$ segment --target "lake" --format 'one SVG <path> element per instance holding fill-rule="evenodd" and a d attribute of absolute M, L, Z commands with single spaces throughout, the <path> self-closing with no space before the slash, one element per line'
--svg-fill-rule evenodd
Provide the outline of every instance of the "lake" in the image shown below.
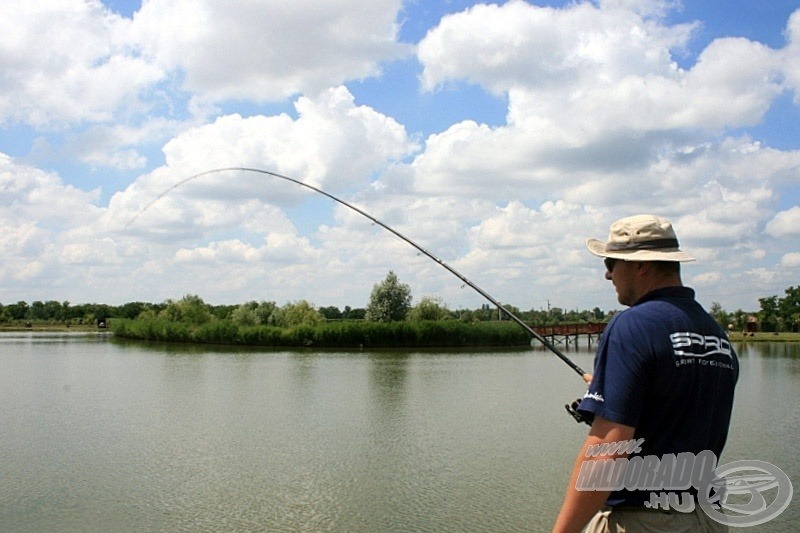
<path fill-rule="evenodd" d="M 579 376 L 549 352 L 540 349 L 493 352 L 411 352 L 269 351 L 154 345 L 118 341 L 107 335 L 0 333 L 0 531 L 191 531 L 484 532 L 547 531 L 555 518 L 574 458 L 588 428 L 569 417 L 562 406 L 583 394 L 585 388 Z M 741 459 L 758 459 L 779 466 L 798 488 L 800 464 L 796 457 L 800 417 L 795 401 L 800 389 L 800 345 L 784 343 L 737 344 L 741 370 L 731 434 L 720 464 Z M 784 514 L 751 531 L 796 531 L 800 512 L 796 497 Z M 580 367 L 591 369 L 593 355 L 588 347 L 572 348 L 567 353 Z"/>

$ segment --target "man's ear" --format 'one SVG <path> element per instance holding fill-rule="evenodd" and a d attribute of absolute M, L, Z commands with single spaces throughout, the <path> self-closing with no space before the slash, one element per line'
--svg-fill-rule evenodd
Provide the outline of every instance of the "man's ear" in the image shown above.
<path fill-rule="evenodd" d="M 643 275 L 648 274 L 653 266 L 651 262 L 647 261 L 636 261 L 634 263 L 636 270 L 636 275 Z"/>

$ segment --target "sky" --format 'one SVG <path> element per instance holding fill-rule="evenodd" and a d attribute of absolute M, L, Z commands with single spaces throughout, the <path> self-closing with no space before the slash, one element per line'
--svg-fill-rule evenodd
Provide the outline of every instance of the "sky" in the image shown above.
<path fill-rule="evenodd" d="M 58 300 L 79 303 L 161 302 L 193 294 L 212 304 L 307 301 L 317 306 L 366 307 L 373 287 L 392 271 L 411 288 L 414 303 L 432 297 L 454 310 L 479 307 L 487 301 L 440 265 L 358 213 L 295 184 L 256 172 L 204 172 L 225 167 L 255 167 L 307 183 L 354 205 L 420 245 L 501 302 L 522 309 L 619 309 L 612 285 L 604 279 L 603 262 L 586 251 L 586 238 L 605 239 L 614 219 L 649 212 L 671 220 L 683 248 L 698 260 L 682 267 L 683 280 L 706 307 L 718 302 L 725 310 L 759 310 L 759 301 L 800 283 L 800 1 L 629 0 L 497 2 L 398 0 L 39 0 L 31 2 L 0 0 L 0 303 Z"/>

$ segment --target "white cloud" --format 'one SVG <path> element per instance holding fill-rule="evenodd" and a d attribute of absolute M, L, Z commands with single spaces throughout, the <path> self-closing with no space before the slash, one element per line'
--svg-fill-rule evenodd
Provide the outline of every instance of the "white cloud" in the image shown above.
<path fill-rule="evenodd" d="M 727 225 L 729 213 L 745 214 L 751 222 L 736 221 L 730 238 L 737 238 L 754 228 L 773 195 L 773 185 L 798 174 L 800 152 L 780 152 L 743 138 L 709 141 L 708 133 L 759 122 L 780 92 L 780 54 L 758 43 L 736 38 L 714 40 L 700 55 L 697 63 L 687 71 L 678 67 L 670 53 L 685 46 L 693 33 L 694 25 L 664 26 L 660 17 L 668 3 L 611 2 L 574 4 L 560 9 L 536 7 L 521 1 L 501 5 L 480 5 L 444 18 L 419 44 L 419 57 L 424 66 L 423 85 L 429 89 L 446 86 L 449 81 L 466 80 L 509 95 L 508 124 L 496 128 L 465 121 L 427 138 L 425 150 L 414 162 L 414 186 L 419 193 L 478 195 L 501 202 L 509 197 L 538 202 L 563 198 L 567 202 L 623 211 L 657 210 L 679 216 L 698 216 Z M 715 184 L 724 192 L 720 198 L 709 194 L 707 187 Z"/>
<path fill-rule="evenodd" d="M 781 93 L 781 55 L 760 44 L 739 38 L 714 40 L 701 54 L 695 66 L 687 71 L 676 66 L 670 51 L 684 47 L 692 34 L 693 25 L 666 26 L 637 12 L 582 3 L 559 9 L 544 8 L 517 1 L 498 5 L 480 5 L 446 18 L 419 43 L 419 59 L 424 64 L 423 85 L 430 90 L 454 80 L 467 80 L 498 93 L 508 93 L 510 101 L 509 123 L 537 133 L 537 137 L 555 140 L 564 147 L 599 142 L 615 132 L 706 130 L 756 124 L 763 116 L 773 99 Z"/>
<path fill-rule="evenodd" d="M 715 271 L 711 271 L 700 274 L 691 277 L 691 284 L 698 286 L 706 286 L 713 285 L 720 282 L 723 278 L 722 273 Z"/>
<path fill-rule="evenodd" d="M 146 168 L 148 163 L 147 158 L 142 152 L 141 147 L 154 144 L 158 146 L 192 124 L 154 116 L 137 125 L 122 124 L 108 125 L 94 125 L 81 132 L 70 136 L 61 152 L 61 156 L 74 158 L 95 168 L 104 167 L 119 169 L 135 169 Z"/>
<path fill-rule="evenodd" d="M 87 258 L 88 254 L 80 250 L 80 245 L 71 241 L 78 236 L 73 234 L 74 228 L 91 227 L 99 221 L 103 209 L 95 205 L 99 195 L 98 191 L 86 192 L 65 184 L 55 175 L 18 163 L 4 154 L 0 154 L 0 247 L 3 259 L 0 269 L 0 281 L 13 281 L 25 291 L 47 291 L 56 278 L 64 274 L 63 261 L 75 263 Z M 94 254 L 93 259 L 106 260 L 99 254 Z M 8 287 L 9 283 L 0 283 Z"/>
<path fill-rule="evenodd" d="M 93 205 L 99 199 L 99 190 L 86 192 L 70 185 L 64 184 L 58 176 L 32 167 L 20 164 L 0 152 L 0 204 L 3 208 L 0 218 L 10 225 L 16 226 L 21 223 L 30 222 L 43 229 L 56 231 L 95 220 L 101 209 Z"/>
<path fill-rule="evenodd" d="M 671 73 L 675 68 L 668 51 L 674 47 L 682 47 L 691 34 L 692 26 L 684 25 L 667 28 L 632 11 L 621 9 L 606 9 L 587 3 L 574 4 L 560 9 L 531 5 L 517 0 L 500 6 L 479 4 L 466 11 L 448 16 L 419 43 L 418 54 L 424 68 L 422 80 L 425 88 L 432 89 L 453 79 L 465 79 L 485 86 L 496 92 L 504 92 L 512 88 L 524 88 L 538 92 L 563 91 L 574 97 L 579 95 L 574 90 L 590 81 L 606 83 L 644 72 Z"/>
<path fill-rule="evenodd" d="M 767 224 L 764 231 L 769 235 L 776 238 L 796 237 L 800 237 L 800 206 L 795 206 L 787 210 L 777 213 Z"/>
<path fill-rule="evenodd" d="M 21 122 L 40 127 L 61 126 L 70 122 L 93 121 L 109 121 L 120 107 L 134 105 L 141 91 L 164 78 L 163 70 L 139 57 L 129 37 L 129 22 L 107 10 L 99 1 L 44 0 L 15 4 L 13 9 L 5 9 L 0 21 L 0 68 L 4 73 L 0 87 L 0 123 Z"/>
<path fill-rule="evenodd" d="M 81 128 L 58 142 L 43 134 L 39 150 L 97 167 L 142 170 L 103 207 L 97 190 L 87 192 L 67 183 L 72 169 L 46 173 L 6 156 L 0 163 L 0 249 L 4 254 L 0 300 L 36 297 L 114 302 L 174 298 L 197 292 L 208 301 L 230 303 L 266 298 L 280 302 L 308 297 L 320 304 L 363 306 L 373 285 L 391 269 L 412 286 L 415 296 L 438 295 L 453 307 L 485 303 L 441 267 L 354 212 L 292 184 L 262 175 L 229 172 L 202 176 L 168 193 L 126 228 L 138 211 L 177 181 L 216 167 L 246 166 L 284 173 L 347 199 L 442 258 L 500 300 L 522 307 L 619 307 L 599 261 L 585 250 L 586 237 L 604 238 L 613 219 L 637 212 L 656 212 L 673 220 L 683 246 L 699 259 L 687 267 L 686 278 L 726 307 L 753 307 L 747 303 L 796 278 L 798 207 L 775 213 L 775 203 L 796 195 L 800 150 L 778 150 L 739 131 L 762 120 L 776 95 L 796 87 L 797 14 L 789 21 L 788 47 L 777 51 L 741 37 L 712 40 L 693 65 L 678 66 L 673 57 L 689 45 L 697 25 L 668 26 L 663 16 L 672 2 L 612 0 L 545 9 L 520 1 L 478 6 L 445 18 L 419 43 L 423 90 L 459 92 L 462 80 L 508 96 L 507 123 L 491 126 L 469 118 L 430 133 L 421 147 L 376 99 L 371 108 L 358 102 L 359 91 L 341 84 L 378 73 L 382 62 L 407 52 L 395 35 L 400 1 L 275 2 L 151 0 L 131 20 L 112 15 L 94 1 L 29 2 L 3 22 L 0 46 L 19 44 L 19 57 L 0 54 L 0 64 L 15 75 L 0 86 L 0 122 L 22 121 L 43 128 L 78 122 Z M 280 113 L 241 103 L 279 100 L 293 98 L 295 113 Z M 55 16 L 64 34 L 48 35 L 38 21 L 52 25 Z M 152 147 L 163 147 L 164 164 L 150 160 Z M 60 53 L 66 38 L 76 44 L 69 54 Z"/>
<path fill-rule="evenodd" d="M 68 239 L 61 239 L 66 241 L 61 248 L 58 261 L 66 265 L 81 265 L 85 266 L 108 265 L 120 265 L 122 260 L 117 253 L 117 243 L 99 230 L 96 236 L 86 236 L 82 239 L 74 236 Z"/>
<path fill-rule="evenodd" d="M 800 252 L 792 252 L 785 254 L 781 257 L 780 264 L 781 267 L 790 268 L 800 268 Z"/>
<path fill-rule="evenodd" d="M 791 15 L 787 24 L 786 33 L 788 42 L 786 47 L 783 51 L 782 57 L 784 61 L 784 71 L 786 78 L 787 85 L 794 91 L 794 99 L 795 103 L 800 103 L 800 8 Z"/>
<path fill-rule="evenodd" d="M 277 172 L 322 188 L 333 193 L 355 186 L 364 186 L 369 176 L 414 150 L 416 146 L 407 136 L 403 127 L 392 119 L 364 106 L 356 106 L 348 90 L 340 87 L 322 93 L 318 99 L 300 97 L 296 104 L 299 117 L 295 120 L 287 115 L 243 117 L 234 115 L 220 117 L 213 123 L 187 130 L 167 143 L 164 149 L 167 165 L 144 176 L 125 191 L 117 194 L 111 201 L 111 214 L 120 226 L 128 222 L 139 209 L 181 178 L 220 167 L 252 167 Z M 136 223 L 178 227 L 189 219 L 206 228 L 246 223 L 266 203 L 307 197 L 306 191 L 276 179 L 256 174 L 219 173 L 205 176 L 189 183 L 163 200 Z M 261 199 L 248 210 L 239 212 L 213 202 L 239 201 Z M 221 219 L 213 217 L 208 209 L 224 212 Z"/>
<path fill-rule="evenodd" d="M 381 61 L 398 58 L 409 50 L 396 42 L 397 25 L 395 21 L 401 5 L 400 0 L 305 0 L 257 2 L 242 0 L 153 0 L 144 3 L 134 19 L 134 31 L 146 54 L 167 70 L 184 72 L 183 88 L 201 100 L 245 99 L 260 102 L 280 100 L 299 93 L 312 93 L 354 78 L 362 78 L 379 74 Z"/>
<path fill-rule="evenodd" d="M 761 267 L 757 268 L 754 268 L 747 271 L 747 275 L 751 282 L 763 286 L 772 286 L 778 277 L 777 272 Z"/>

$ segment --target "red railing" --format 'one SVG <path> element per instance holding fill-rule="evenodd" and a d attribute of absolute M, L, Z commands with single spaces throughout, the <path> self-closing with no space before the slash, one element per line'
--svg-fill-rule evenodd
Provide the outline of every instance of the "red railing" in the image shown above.
<path fill-rule="evenodd" d="M 573 335 L 590 335 L 602 333 L 607 323 L 576 323 L 574 324 L 564 324 L 545 326 L 536 326 L 532 328 L 539 334 L 543 336 L 551 336 L 556 335 L 560 336 Z"/>

